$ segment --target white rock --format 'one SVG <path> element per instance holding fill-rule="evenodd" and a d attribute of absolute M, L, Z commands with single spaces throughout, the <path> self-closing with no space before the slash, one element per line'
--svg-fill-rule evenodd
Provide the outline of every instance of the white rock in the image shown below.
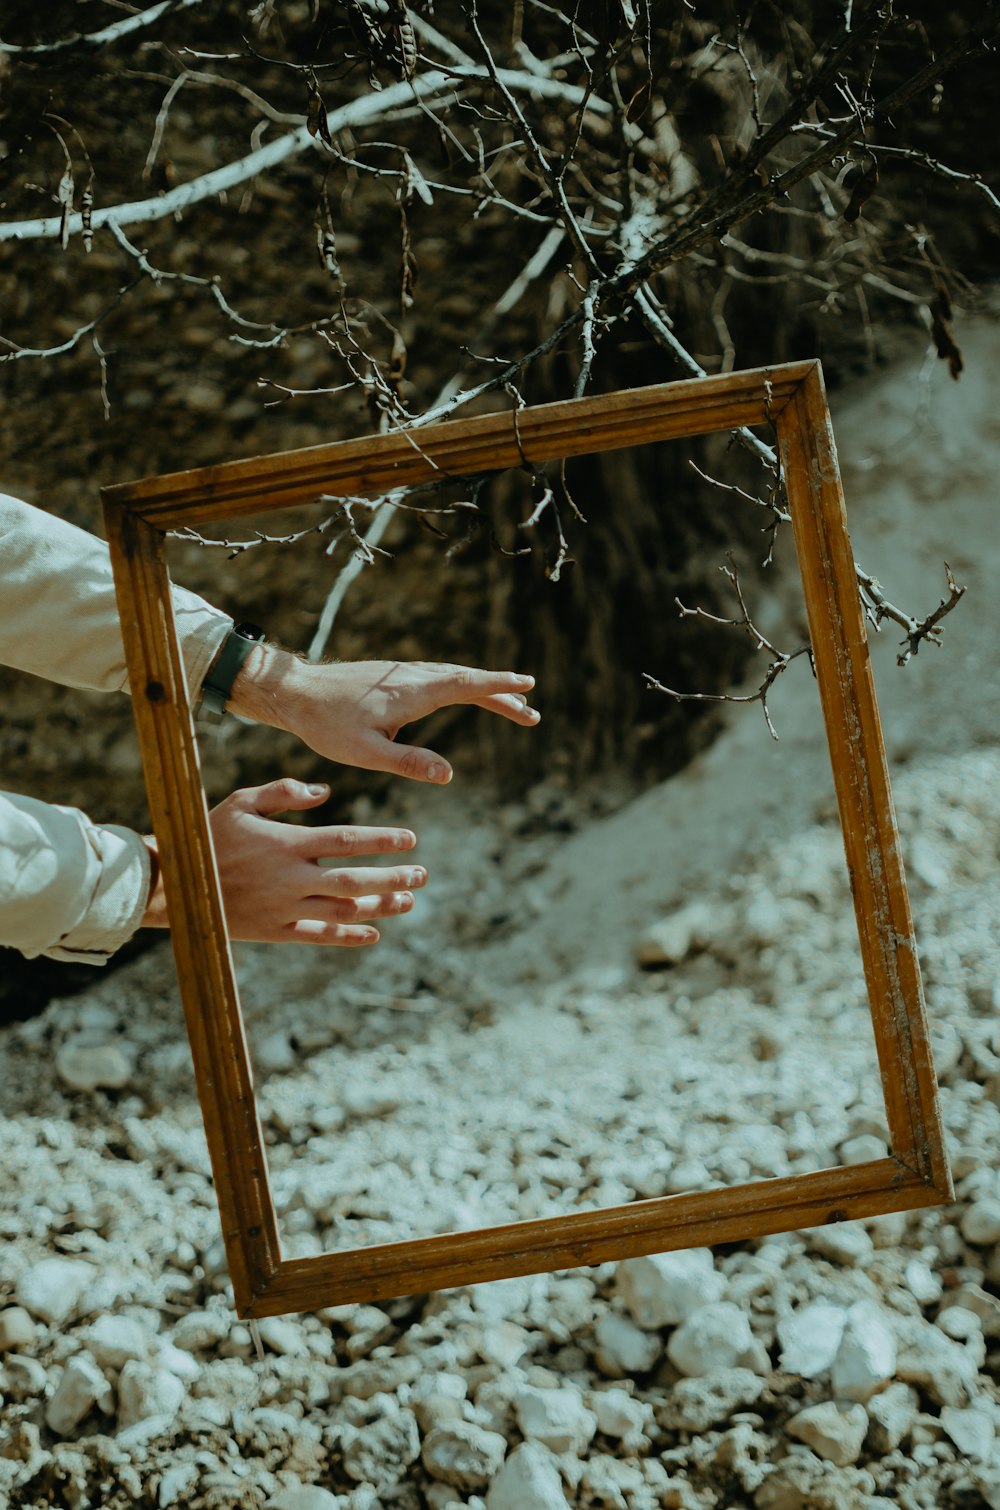
<path fill-rule="evenodd" d="M 639 1326 L 648 1329 L 677 1325 L 702 1306 L 719 1300 L 725 1287 L 725 1277 L 715 1269 L 714 1258 L 710 1249 L 700 1248 L 647 1256 L 626 1260 L 618 1265 L 616 1277 L 618 1290 L 630 1314 Z"/>
<path fill-rule="evenodd" d="M 764 1379 L 746 1367 L 721 1370 L 706 1378 L 683 1378 L 674 1387 L 665 1413 L 672 1428 L 699 1433 L 727 1419 L 736 1409 L 753 1405 L 764 1389 Z"/>
<path fill-rule="evenodd" d="M 258 1323 L 258 1330 L 262 1342 L 274 1352 L 285 1356 L 296 1357 L 307 1356 L 309 1351 L 303 1334 L 299 1325 L 281 1316 L 262 1318 Z"/>
<path fill-rule="evenodd" d="M 641 938 L 637 950 L 637 958 L 640 965 L 649 968 L 679 963 L 696 950 L 706 948 L 725 924 L 720 922 L 718 910 L 706 902 L 698 901 L 682 907 L 652 925 Z"/>
<path fill-rule="evenodd" d="M 525 1438 L 539 1441 L 556 1455 L 569 1452 L 582 1454 L 596 1431 L 596 1416 L 585 1406 L 580 1391 L 570 1387 L 547 1389 L 526 1385 L 516 1395 L 513 1402 L 520 1430 Z"/>
<path fill-rule="evenodd" d="M 191 1353 L 177 1347 L 172 1343 L 158 1336 L 153 1339 L 154 1360 L 158 1365 L 167 1369 L 185 1382 L 191 1382 L 201 1374 L 201 1366 Z"/>
<path fill-rule="evenodd" d="M 831 1401 L 825 1401 L 804 1409 L 789 1420 L 786 1426 L 787 1433 L 805 1444 L 819 1457 L 843 1468 L 857 1461 L 868 1429 L 868 1416 L 863 1404 L 840 1406 Z"/>
<path fill-rule="evenodd" d="M 342 1454 L 343 1466 L 348 1475 L 357 1482 L 374 1484 L 376 1490 L 388 1487 L 397 1481 L 420 1454 L 420 1438 L 416 1419 L 409 1409 L 400 1410 L 360 1429 L 354 1437 L 344 1443 Z"/>
<path fill-rule="evenodd" d="M 878 1304 L 867 1299 L 853 1304 L 848 1311 L 844 1333 L 833 1364 L 831 1378 L 833 1393 L 837 1398 L 855 1401 L 866 1401 L 895 1376 L 897 1357 L 896 1340 Z"/>
<path fill-rule="evenodd" d="M 121 1431 L 153 1417 L 163 1417 L 172 1420 L 186 1395 L 184 1383 L 168 1370 L 149 1363 L 133 1359 L 125 1363 L 119 1378 L 118 1424 Z"/>
<path fill-rule="evenodd" d="M 935 1326 L 925 1323 L 899 1353 L 896 1371 L 898 1377 L 917 1386 L 942 1405 L 963 1406 L 975 1394 L 978 1386 L 979 1356 L 970 1346 L 953 1341 Z"/>
<path fill-rule="evenodd" d="M 806 1235 L 811 1250 L 832 1261 L 848 1266 L 864 1264 L 874 1252 L 874 1244 L 868 1232 L 857 1222 L 833 1224 L 810 1230 Z"/>
<path fill-rule="evenodd" d="M 807 1305 L 785 1317 L 778 1323 L 777 1336 L 782 1349 L 779 1364 L 781 1369 L 808 1379 L 820 1377 L 831 1368 L 842 1340 L 848 1314 L 846 1308 L 821 1300 Z"/>
<path fill-rule="evenodd" d="M 526 1442 L 520 1446 L 509 1456 L 492 1483 L 486 1496 L 487 1510 L 571 1510 L 562 1489 L 561 1477 L 554 1460 L 545 1448 L 536 1443 Z"/>
<path fill-rule="evenodd" d="M 50 1429 L 58 1435 L 66 1436 L 96 1407 L 106 1414 L 112 1409 L 113 1396 L 110 1384 L 93 1359 L 84 1352 L 73 1357 L 67 1362 L 55 1392 L 49 1401 L 45 1413 L 45 1420 Z"/>
<path fill-rule="evenodd" d="M 226 1315 L 217 1311 L 194 1311 L 182 1316 L 175 1325 L 172 1339 L 175 1346 L 190 1352 L 202 1351 L 216 1347 L 227 1334 L 231 1325 L 231 1319 Z"/>
<path fill-rule="evenodd" d="M 157 1503 L 160 1510 L 167 1510 L 188 1497 L 190 1491 L 194 1489 L 202 1470 L 197 1462 L 181 1461 L 168 1467 L 161 1476 L 157 1493 Z"/>
<path fill-rule="evenodd" d="M 500 1470 L 507 1448 L 506 1437 L 468 1422 L 456 1421 L 433 1428 L 425 1437 L 422 1449 L 422 1462 L 432 1477 L 463 1491 L 475 1490 L 489 1483 Z"/>
<path fill-rule="evenodd" d="M 1000 1337 L 1000 1300 L 977 1284 L 966 1283 L 956 1288 L 949 1296 L 951 1308 L 959 1307 L 971 1311 L 979 1318 L 984 1335 L 991 1338 Z"/>
<path fill-rule="evenodd" d="M 67 1320 L 73 1313 L 95 1271 L 90 1265 L 81 1261 L 53 1257 L 43 1260 L 21 1274 L 16 1283 L 14 1292 L 15 1298 L 25 1309 L 45 1322 L 57 1325 Z"/>
<path fill-rule="evenodd" d="M 933 1305 L 939 1300 L 943 1292 L 943 1287 L 939 1276 L 932 1271 L 929 1265 L 922 1260 L 914 1258 L 907 1263 L 904 1272 L 904 1281 L 907 1287 L 922 1306 Z"/>
<path fill-rule="evenodd" d="M 678 1371 L 684 1375 L 703 1377 L 719 1370 L 745 1365 L 752 1357 L 751 1368 L 756 1364 L 755 1342 L 746 1313 L 732 1302 L 718 1302 L 702 1308 L 690 1317 L 672 1334 L 667 1347 L 668 1357 Z"/>
<path fill-rule="evenodd" d="M 1000 1242 L 1000 1199 L 985 1196 L 972 1203 L 964 1213 L 961 1220 L 961 1232 L 966 1241 L 977 1246 L 992 1246 Z"/>
<path fill-rule="evenodd" d="M 99 1366 L 120 1369 L 128 1360 L 145 1358 L 149 1350 L 151 1339 L 150 1335 L 140 1322 L 131 1317 L 106 1314 L 98 1317 L 83 1331 L 82 1339 Z"/>
<path fill-rule="evenodd" d="M 276 1497 L 268 1501 L 267 1510 L 346 1510 L 348 1501 L 317 1485 L 301 1485 L 282 1490 Z"/>
<path fill-rule="evenodd" d="M 119 1089 L 127 1085 L 132 1073 L 132 1059 L 123 1047 L 116 1043 L 95 1043 L 76 1037 L 68 1040 L 57 1051 L 55 1062 L 56 1071 L 65 1084 L 75 1091 L 91 1091 L 98 1088 Z"/>
<path fill-rule="evenodd" d="M 35 1340 L 37 1333 L 36 1324 L 24 1306 L 12 1306 L 0 1313 L 0 1352 L 15 1351 L 30 1347 Z"/>
<path fill-rule="evenodd" d="M 875 1451 L 882 1455 L 892 1452 L 909 1433 L 918 1415 L 919 1403 L 916 1391 L 906 1383 L 896 1382 L 871 1398 L 866 1405 L 869 1417 L 869 1440 Z"/>
<path fill-rule="evenodd" d="M 595 1356 L 599 1368 L 607 1377 L 620 1378 L 648 1372 L 662 1355 L 662 1343 L 657 1335 L 642 1330 L 628 1317 L 613 1311 L 607 1311 L 600 1317 L 594 1331 L 596 1347 Z"/>
<path fill-rule="evenodd" d="M 594 1391 L 589 1400 L 597 1423 L 597 1431 L 612 1439 L 634 1439 L 641 1436 L 652 1415 L 652 1406 L 634 1399 L 624 1388 Z"/>
<path fill-rule="evenodd" d="M 943 1429 L 953 1442 L 963 1457 L 976 1462 L 988 1462 L 992 1456 L 996 1441 L 996 1430 L 992 1416 L 986 1410 L 973 1408 L 963 1409 L 945 1405 L 941 1412 L 941 1421 Z"/>
<path fill-rule="evenodd" d="M 981 1318 L 974 1312 L 961 1306 L 950 1305 L 940 1310 L 935 1319 L 935 1324 L 950 1337 L 958 1341 L 968 1341 L 983 1331 Z"/>

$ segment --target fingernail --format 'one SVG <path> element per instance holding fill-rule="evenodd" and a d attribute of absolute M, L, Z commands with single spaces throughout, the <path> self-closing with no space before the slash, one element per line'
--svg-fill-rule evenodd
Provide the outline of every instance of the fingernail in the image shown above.
<path fill-rule="evenodd" d="M 452 776 L 452 771 L 448 766 L 442 763 L 436 762 L 431 764 L 428 770 L 428 779 L 432 782 L 445 784 L 451 780 Z"/>
<path fill-rule="evenodd" d="M 525 687 L 533 687 L 535 684 L 535 680 L 533 676 L 529 675 L 523 675 L 519 674 L 515 677 L 518 684 Z"/>
<path fill-rule="evenodd" d="M 410 886 L 418 886 L 422 884 L 426 878 L 427 872 L 422 868 L 415 868 L 407 874 L 406 884 Z"/>
<path fill-rule="evenodd" d="M 308 795 L 317 797 L 325 795 L 329 790 L 327 784 L 317 783 L 307 785 Z"/>

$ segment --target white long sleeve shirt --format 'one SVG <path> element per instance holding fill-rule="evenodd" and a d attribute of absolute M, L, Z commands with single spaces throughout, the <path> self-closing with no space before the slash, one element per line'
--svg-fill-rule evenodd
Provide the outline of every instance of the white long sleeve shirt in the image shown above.
<path fill-rule="evenodd" d="M 0 791 L 0 944 L 13 946 L 26 955 L 101 964 L 136 931 L 146 906 L 150 875 L 149 854 L 139 834 L 117 826 L 98 826 L 80 811 Z M 102 541 L 60 519 L 0 493 L 0 663 L 68 686 L 106 692 L 127 690 L 127 674 L 108 549 Z M 189 688 L 198 689 L 233 621 L 192 593 L 174 587 L 173 604 Z"/>

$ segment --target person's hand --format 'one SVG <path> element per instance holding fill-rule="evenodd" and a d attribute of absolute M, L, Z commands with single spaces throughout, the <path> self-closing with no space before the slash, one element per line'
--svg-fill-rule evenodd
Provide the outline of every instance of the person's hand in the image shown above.
<path fill-rule="evenodd" d="M 413 890 L 424 885 L 428 876 L 423 867 L 410 865 L 332 868 L 320 865 L 320 859 L 355 859 L 363 855 L 392 854 L 412 849 L 416 842 L 413 832 L 401 828 L 344 826 L 309 827 L 275 822 L 280 813 L 312 809 L 326 799 L 330 789 L 285 778 L 235 792 L 211 810 L 210 820 L 228 929 L 234 941 L 293 942 L 354 947 L 376 943 L 380 936 L 374 921 L 407 912 L 413 907 Z M 157 867 L 143 926 L 169 926 Z M 155 858 L 155 840 L 145 840 Z"/>
<path fill-rule="evenodd" d="M 532 677 L 515 673 L 486 671 L 446 664 L 384 661 L 310 664 L 272 646 L 261 646 L 253 651 L 236 679 L 228 706 L 241 715 L 291 731 L 323 757 L 337 762 L 441 784 L 450 782 L 453 772 L 446 759 L 432 750 L 395 742 L 401 728 L 448 705 L 465 704 L 482 707 L 527 728 L 539 722 L 538 712 L 527 705 L 526 694 L 535 683 Z"/>

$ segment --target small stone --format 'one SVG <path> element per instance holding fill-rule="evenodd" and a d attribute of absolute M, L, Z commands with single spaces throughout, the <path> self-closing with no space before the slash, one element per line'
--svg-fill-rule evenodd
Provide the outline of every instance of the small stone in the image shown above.
<path fill-rule="evenodd" d="M 970 1347 L 948 1338 L 938 1327 L 924 1323 L 914 1338 L 900 1351 L 896 1369 L 897 1377 L 915 1385 L 941 1405 L 964 1406 L 975 1395 L 978 1385 L 979 1359 Z"/>
<path fill-rule="evenodd" d="M 481 1358 L 488 1363 L 494 1363 L 503 1368 L 514 1368 L 530 1347 L 532 1339 L 528 1331 L 516 1323 L 504 1321 L 483 1327 L 478 1338 L 477 1349 Z"/>
<path fill-rule="evenodd" d="M 896 1370 L 897 1348 L 895 1337 L 876 1301 L 864 1300 L 854 1304 L 848 1311 L 843 1336 L 832 1367 L 831 1381 L 834 1394 L 841 1399 L 862 1402 L 867 1400 L 893 1378 Z"/>
<path fill-rule="evenodd" d="M 229 1317 L 218 1311 L 195 1311 L 181 1317 L 174 1328 L 172 1341 L 176 1347 L 192 1353 L 215 1348 L 227 1334 L 230 1328 L 231 1322 Z"/>
<path fill-rule="evenodd" d="M 812 1251 L 834 1262 L 847 1266 L 852 1266 L 866 1263 L 873 1253 L 874 1245 L 870 1236 L 859 1222 L 833 1224 L 811 1230 L 806 1234 L 809 1247 Z"/>
<path fill-rule="evenodd" d="M 359 1119 L 367 1119 L 390 1115 L 400 1107 L 399 1098 L 387 1089 L 381 1089 L 369 1083 L 358 1082 L 350 1084 L 344 1089 L 341 1098 L 344 1109 L 349 1116 Z"/>
<path fill-rule="evenodd" d="M 145 1358 L 149 1350 L 150 1335 L 138 1321 L 131 1317 L 106 1314 L 97 1318 L 84 1330 L 82 1338 L 89 1352 L 100 1366 L 121 1369 L 128 1360 Z"/>
<path fill-rule="evenodd" d="M 387 1488 L 398 1481 L 407 1467 L 416 1460 L 420 1452 L 420 1438 L 416 1419 L 410 1410 L 402 1409 L 359 1430 L 356 1436 L 344 1444 L 342 1455 L 343 1468 L 353 1480 L 373 1484 L 377 1490 Z"/>
<path fill-rule="evenodd" d="M 112 1410 L 113 1396 L 110 1384 L 93 1359 L 85 1352 L 73 1357 L 67 1362 L 55 1392 L 49 1401 L 45 1413 L 46 1425 L 59 1436 L 66 1436 L 96 1407 L 106 1414 Z"/>
<path fill-rule="evenodd" d="M 715 1269 L 713 1254 L 710 1249 L 700 1248 L 630 1259 L 619 1264 L 616 1276 L 617 1288 L 631 1316 L 640 1327 L 648 1329 L 677 1325 L 702 1306 L 718 1301 L 725 1287 L 725 1277 Z"/>
<path fill-rule="evenodd" d="M 778 1323 L 777 1336 L 782 1349 L 779 1366 L 782 1370 L 809 1379 L 820 1377 L 831 1368 L 841 1343 L 848 1314 L 846 1308 L 820 1300 L 807 1305 L 785 1317 Z"/>
<path fill-rule="evenodd" d="M 974 1408 L 964 1409 L 944 1405 L 941 1412 L 941 1422 L 945 1432 L 958 1449 L 962 1457 L 977 1462 L 988 1462 L 992 1456 L 996 1440 L 996 1432 L 992 1416 L 984 1410 Z"/>
<path fill-rule="evenodd" d="M 657 1335 L 642 1330 L 628 1317 L 613 1311 L 607 1311 L 600 1318 L 594 1330 L 595 1347 L 595 1360 L 602 1373 L 611 1378 L 621 1378 L 649 1372 L 662 1355 L 662 1342 Z"/>
<path fill-rule="evenodd" d="M 708 947 L 712 939 L 725 925 L 719 922 L 718 911 L 706 902 L 699 901 L 681 907 L 669 916 L 654 923 L 640 939 L 637 950 L 637 960 L 641 967 L 652 969 L 680 963 L 692 953 Z"/>
<path fill-rule="evenodd" d="M 950 1307 L 959 1307 L 972 1311 L 979 1319 L 984 1335 L 989 1338 L 1000 1337 L 1000 1299 L 978 1285 L 968 1283 L 960 1286 L 949 1295 Z"/>
<path fill-rule="evenodd" d="M 168 1510 L 187 1498 L 198 1482 L 201 1470 L 197 1463 L 181 1461 L 170 1466 L 165 1470 L 160 1479 L 157 1494 L 158 1510 Z"/>
<path fill-rule="evenodd" d="M 30 1347 L 35 1340 L 37 1332 L 37 1327 L 28 1311 L 23 1306 L 13 1306 L 0 1313 L 0 1352 L 15 1351 Z"/>
<path fill-rule="evenodd" d="M 700 1433 L 727 1419 L 738 1409 L 753 1406 L 764 1389 L 764 1379 L 748 1368 L 722 1369 L 708 1377 L 684 1378 L 676 1384 L 666 1405 L 657 1409 L 657 1419 L 668 1428 Z"/>
<path fill-rule="evenodd" d="M 269 1500 L 267 1510 L 346 1510 L 348 1501 L 317 1485 L 301 1485 L 283 1490 L 275 1497 Z"/>
<path fill-rule="evenodd" d="M 308 1356 L 309 1350 L 300 1327 L 294 1322 L 280 1316 L 262 1318 L 257 1324 L 260 1337 L 264 1345 L 274 1352 L 284 1356 L 301 1357 Z"/>
<path fill-rule="evenodd" d="M 58 1325 L 70 1318 L 95 1271 L 89 1264 L 80 1261 L 60 1258 L 50 1258 L 42 1260 L 21 1274 L 16 1283 L 14 1292 L 15 1298 L 27 1311 L 48 1324 Z"/>
<path fill-rule="evenodd" d="M 825 1401 L 804 1409 L 789 1420 L 786 1429 L 789 1435 L 801 1441 L 822 1459 L 842 1468 L 857 1461 L 868 1430 L 868 1416 L 863 1404 L 841 1406 L 831 1401 Z"/>
<path fill-rule="evenodd" d="M 55 1060 L 56 1072 L 67 1086 L 74 1090 L 88 1092 L 99 1088 L 120 1089 L 128 1084 L 132 1073 L 132 1059 L 118 1043 L 97 1044 L 78 1038 L 73 1038 L 66 1041 L 57 1052 Z"/>
<path fill-rule="evenodd" d="M 603 1435 L 613 1439 L 634 1441 L 642 1435 L 652 1413 L 649 1404 L 635 1400 L 624 1388 L 613 1388 L 594 1392 L 591 1397 L 590 1402 L 597 1424 L 597 1430 Z"/>
<path fill-rule="evenodd" d="M 118 1424 L 122 1431 L 153 1417 L 164 1417 L 168 1423 L 173 1419 L 186 1395 L 185 1384 L 167 1369 L 134 1358 L 125 1363 L 119 1378 Z"/>
<path fill-rule="evenodd" d="M 514 1398 L 514 1408 L 522 1435 L 527 1439 L 539 1441 L 556 1455 L 570 1452 L 582 1454 L 596 1431 L 596 1416 L 585 1406 L 580 1391 L 572 1388 L 543 1389 L 527 1385 Z"/>
<path fill-rule="evenodd" d="M 487 1510 L 570 1510 L 562 1488 L 562 1483 L 556 1463 L 547 1449 L 536 1443 L 525 1442 L 508 1457 L 490 1486 L 486 1499 Z"/>
<path fill-rule="evenodd" d="M 960 1225 L 963 1236 L 968 1243 L 977 1246 L 992 1246 L 1000 1242 L 1000 1199 L 985 1196 L 973 1202 L 963 1214 Z"/>
<path fill-rule="evenodd" d="M 755 1341 L 745 1311 L 731 1302 L 718 1302 L 698 1310 L 672 1334 L 667 1347 L 668 1357 L 678 1371 L 688 1376 L 706 1376 L 718 1370 L 740 1366 L 753 1366 L 756 1361 Z"/>
<path fill-rule="evenodd" d="M 904 1270 L 904 1281 L 907 1287 L 922 1306 L 933 1305 L 939 1300 L 943 1292 L 943 1287 L 940 1279 L 922 1259 L 910 1259 Z"/>
<path fill-rule="evenodd" d="M 30 1356 L 12 1355 L 7 1358 L 3 1372 L 3 1385 L 4 1393 L 8 1398 L 19 1401 L 45 1392 L 48 1380 L 45 1368 L 36 1358 Z"/>
<path fill-rule="evenodd" d="M 874 1451 L 883 1456 L 892 1451 L 907 1437 L 913 1426 L 918 1414 L 918 1398 L 914 1389 L 902 1382 L 896 1382 L 871 1398 L 866 1405 L 869 1417 L 869 1441 Z"/>
<path fill-rule="evenodd" d="M 432 1477 L 463 1491 L 475 1490 L 490 1482 L 500 1470 L 508 1447 L 505 1437 L 468 1422 L 458 1421 L 436 1427 L 428 1433 L 423 1443 L 422 1462 Z"/>
<path fill-rule="evenodd" d="M 950 1337 L 958 1341 L 967 1341 L 983 1331 L 980 1317 L 972 1311 L 961 1306 L 951 1305 L 940 1310 L 935 1320 L 936 1325 Z"/>

